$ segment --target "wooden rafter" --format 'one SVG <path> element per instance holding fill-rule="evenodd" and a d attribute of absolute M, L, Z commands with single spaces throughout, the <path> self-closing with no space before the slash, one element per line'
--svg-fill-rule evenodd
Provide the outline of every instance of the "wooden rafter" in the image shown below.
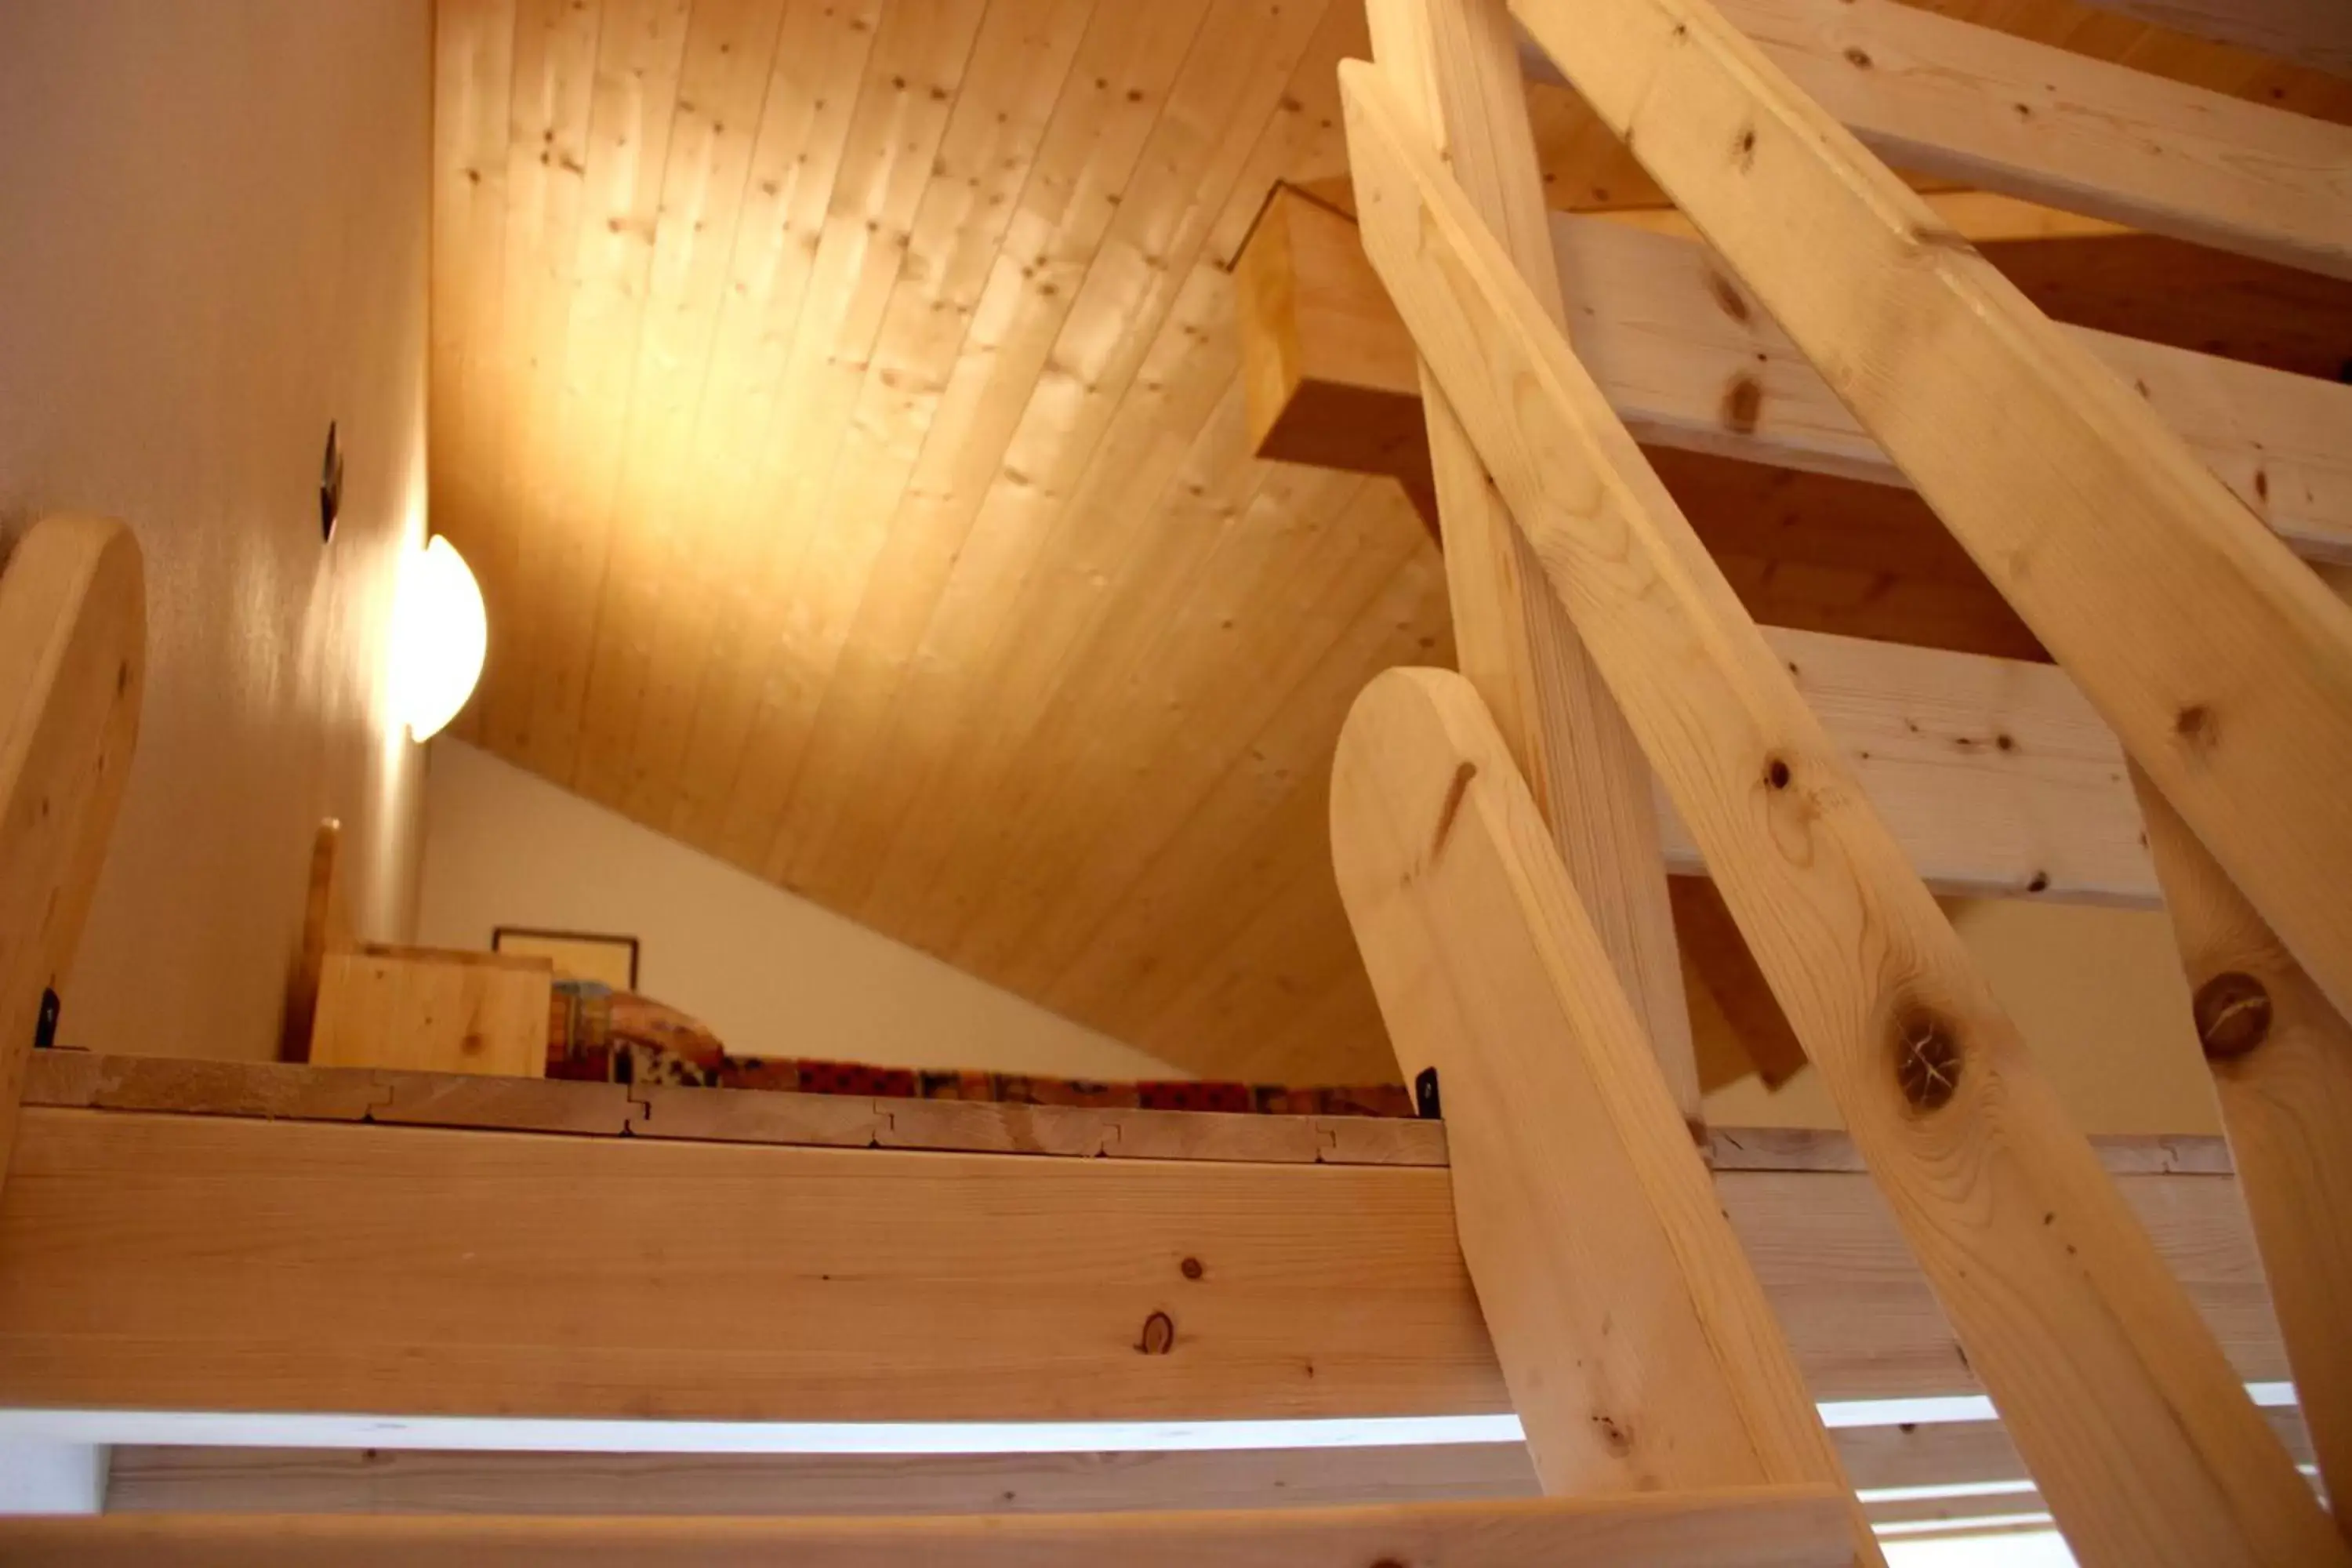
<path fill-rule="evenodd" d="M 2035 1068 L 2023 1044 L 1814 719 L 1594 385 L 1375 68 L 1349 65 L 1341 76 L 1366 247 L 1430 363 L 1703 847 L 1729 903 L 2077 1551 L 2093 1562 L 2336 1560 L 2334 1533 Z M 1824 121 L 1704 5 L 1626 4 L 1532 16 L 1538 38 L 1603 60 L 1608 89 L 1586 89 L 1605 119 L 1655 101 L 1671 113 L 1633 127 L 1644 157 L 1659 139 L 1735 170 L 1764 141 L 1761 127 L 1717 123 L 1764 89 L 1817 150 Z M 1937 342 L 1942 354 L 1980 353 L 1994 336 L 1977 321 Z M 1868 268 L 1836 279 L 1849 310 L 1889 285 Z M 1814 263 L 1835 238 L 1784 218 L 1775 220 Z M 2180 458 L 2158 478 L 2194 491 Z"/>
<path fill-rule="evenodd" d="M 1550 221 L 1574 348 L 1624 423 L 1646 447 L 1677 448 L 1907 488 L 1910 482 L 1725 263 L 1699 241 L 1636 230 L 1612 219 L 1556 214 Z M 1346 216 L 1295 194 L 1278 194 L 1235 264 L 1251 436 L 1258 456 L 1412 479 L 1427 475 L 1412 346 Z M 2352 559 L 2352 387 L 2089 329 L 2066 329 L 2066 334 L 2135 388 L 2248 507 L 2306 559 Z M 2063 275 L 2065 255 L 2097 256 L 2110 241 L 2066 239 L 2009 247 L 2005 262 Z M 2315 322 L 2307 353 L 2334 361 L 2352 352 Z M 1846 555 L 1867 561 L 1863 542 L 1840 539 Z M 2276 324 L 2288 329 L 2298 312 L 2283 302 Z M 1910 514 L 1888 511 L 1885 526 L 1896 531 Z M 2212 292 L 2220 279 L 2197 278 L 2199 291 Z"/>

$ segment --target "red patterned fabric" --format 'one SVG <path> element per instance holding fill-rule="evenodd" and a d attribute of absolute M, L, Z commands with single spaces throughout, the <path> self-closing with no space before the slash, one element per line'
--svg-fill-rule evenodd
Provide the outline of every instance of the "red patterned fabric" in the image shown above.
<path fill-rule="evenodd" d="M 730 1056 L 715 1035 L 694 1018 L 646 998 L 586 982 L 558 982 L 551 1002 L 547 1077 L 562 1079 L 777 1090 L 880 1098 L 954 1100 L 1081 1107 L 1412 1118 L 1415 1113 L 1410 1092 L 1398 1085 L 1307 1088 L 1191 1080 L 1100 1082 L 976 1071 L 912 1070 L 818 1059 Z"/>

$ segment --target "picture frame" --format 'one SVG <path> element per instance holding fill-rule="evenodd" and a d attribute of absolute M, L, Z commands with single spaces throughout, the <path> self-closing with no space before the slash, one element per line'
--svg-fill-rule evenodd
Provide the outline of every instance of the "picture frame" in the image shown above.
<path fill-rule="evenodd" d="M 553 963 L 557 980 L 579 980 L 603 984 L 616 991 L 636 990 L 640 943 L 635 936 L 498 925 L 492 931 L 491 951 L 514 956 L 548 958 Z"/>

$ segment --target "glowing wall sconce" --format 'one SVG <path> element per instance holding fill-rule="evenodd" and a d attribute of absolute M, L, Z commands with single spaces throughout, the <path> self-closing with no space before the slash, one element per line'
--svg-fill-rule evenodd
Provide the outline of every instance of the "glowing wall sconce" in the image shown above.
<path fill-rule="evenodd" d="M 487 645 L 487 621 L 483 597 L 472 572 L 446 537 L 435 536 L 423 550 L 404 558 L 395 602 L 391 648 L 391 697 L 393 715 L 417 742 L 427 741 L 456 717 L 470 696 L 482 670 Z"/>

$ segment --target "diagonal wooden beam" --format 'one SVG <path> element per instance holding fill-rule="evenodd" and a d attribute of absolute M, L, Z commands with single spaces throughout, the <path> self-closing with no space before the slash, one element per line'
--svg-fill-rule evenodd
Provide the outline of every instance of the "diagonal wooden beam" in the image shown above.
<path fill-rule="evenodd" d="M 1458 665 L 1486 702 L 1550 824 L 1570 874 L 1595 910 L 1602 942 L 1633 999 L 1681 1113 L 1696 1128 L 1701 1106 L 1648 769 L 1504 505 L 1433 382 L 1423 380 L 1428 446 L 1443 534 Z M 1500 0 L 1371 0 L 1367 10 L 1375 53 L 1405 88 L 1413 115 L 1452 163 L 1487 221 L 1511 238 L 1515 262 L 1554 322 L 1563 319 L 1514 36 Z"/>
<path fill-rule="evenodd" d="M 2114 727 L 2131 753 L 2339 1008 L 2352 1007 L 2352 836 L 2340 781 L 2352 774 L 2352 614 L 2241 506 L 2125 383 L 2056 329 L 1706 0 L 1519 0 L 1516 12 L 1853 410 Z"/>
<path fill-rule="evenodd" d="M 1774 68 L 1880 156 L 1906 169 L 2337 278 L 2352 277 L 2352 128 L 2196 88 L 1891 0 L 1721 0 L 1717 11 Z M 1575 62 L 1538 51 L 1530 73 L 1585 89 Z M 1633 149 L 1671 199 L 1675 186 Z M 1608 106 L 1593 103 L 1605 123 L 1613 120 Z"/>
<path fill-rule="evenodd" d="M 1406 1078 L 1433 1074 L 1443 1096 L 1461 1246 L 1540 1481 L 1549 1493 L 1674 1491 L 1697 1487 L 1811 1482 L 1849 1489 L 1782 1331 L 1654 1071 L 1646 1042 L 1496 730 L 1468 683 L 1450 671 L 1395 668 L 1374 678 L 1349 711 L 1333 765 L 1330 840 L 1342 898 Z M 1874 1561 L 1876 1546 L 1857 1506 L 1851 1519 L 1856 1561 Z"/>
<path fill-rule="evenodd" d="M 1734 914 L 2075 1550 L 2090 1563 L 2352 1562 L 2098 1163 L 1852 773 L 1612 411 L 1374 68 L 1348 64 L 1341 79 L 1367 250 L 1539 556 L 1699 843 Z M 1603 55 L 1634 49 L 1648 7 L 1583 2 L 1575 23 Z M 1710 120 L 1688 84 L 1650 77 L 1680 123 Z M 1690 13 L 1687 36 L 1729 31 L 1718 17 Z M 1937 347 L 1965 354 L 1968 333 L 1953 332 Z"/>
<path fill-rule="evenodd" d="M 2228 1132 L 2324 1480 L 2332 1500 L 2352 1499 L 2352 1343 L 2344 1332 L 2345 1306 L 2352 1300 L 2352 1026 L 2323 996 L 2158 791 L 2134 768 L 2154 854 L 2191 989 L 2198 1034 L 2211 1067 Z M 2352 1511 L 2337 1504 L 2337 1524 L 2352 1538 Z"/>
<path fill-rule="evenodd" d="M 134 538 L 119 521 L 60 515 L 34 523 L 0 565 L 0 1182 L 8 1173 L 26 1065 L 46 999 L 61 992 L 99 876 L 135 740 L 144 681 L 143 568 Z"/>

